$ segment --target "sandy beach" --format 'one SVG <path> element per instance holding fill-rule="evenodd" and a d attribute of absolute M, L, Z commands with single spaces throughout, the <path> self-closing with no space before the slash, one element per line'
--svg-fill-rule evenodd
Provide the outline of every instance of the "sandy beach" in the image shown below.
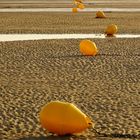
<path fill-rule="evenodd" d="M 140 38 L 136 38 L 126 39 L 110 38 L 104 39 L 89 39 L 95 42 L 99 50 L 99 54 L 95 57 L 89 56 L 83 56 L 79 51 L 79 44 L 82 39 L 54 40 L 21 41 L 5 42 L 0 42 L 0 127 L 0 140 L 129 140 L 140 139 Z M 97 33 L 104 33 L 106 26 L 113 23 L 118 24 L 118 33 L 121 34 L 127 33 L 140 34 L 140 13 L 106 13 L 108 18 L 104 19 L 95 19 L 95 12 L 91 13 L 47 13 L 43 12 L 37 13 L 28 13 L 0 13 L 0 34 L 21 33 Z M 52 100 L 57 100 L 71 102 L 73 103 L 92 119 L 95 124 L 95 130 L 100 133 L 98 136 L 92 128 L 88 129 L 82 135 L 66 136 L 62 137 L 58 136 L 54 136 L 41 128 L 39 120 L 39 114 L 41 107 Z"/>
<path fill-rule="evenodd" d="M 26 13 L 0 13 L 1 17 L 0 24 L 0 33 L 104 33 L 105 29 L 106 29 L 107 25 L 114 23 L 118 25 L 119 31 L 118 29 L 118 33 L 130 33 L 137 34 L 140 32 L 140 28 L 137 27 L 140 23 L 140 12 L 138 13 L 105 13 L 108 18 L 104 19 L 96 19 L 96 12 L 86 13 L 61 13 L 63 12 L 57 13 L 44 13 L 46 12 L 32 13 L 28 12 Z"/>
<path fill-rule="evenodd" d="M 101 133 L 110 134 L 115 134 L 121 137 L 128 137 L 133 138 L 139 134 L 140 121 L 139 120 L 140 99 L 139 92 L 140 87 L 139 78 L 139 46 L 140 40 L 138 39 L 125 40 L 119 39 L 113 39 L 101 40 L 95 39 L 96 42 L 99 47 L 100 54 L 95 57 L 85 57 L 80 54 L 78 46 L 80 40 L 71 40 L 67 41 L 63 40 L 51 40 L 15 42 L 0 43 L 1 61 L 1 94 L 2 92 L 1 100 L 2 116 L 1 120 L 2 132 L 2 139 L 16 139 L 23 138 L 28 140 L 31 137 L 43 136 L 45 135 L 44 131 L 40 128 L 40 124 L 38 118 L 38 113 L 43 105 L 52 100 L 58 100 L 72 102 L 74 103 L 93 119 L 96 123 L 95 129 Z M 94 132 L 89 131 L 87 136 L 83 136 L 83 139 L 90 138 L 94 138 Z M 134 45 L 135 43 L 135 47 L 131 47 Z"/>

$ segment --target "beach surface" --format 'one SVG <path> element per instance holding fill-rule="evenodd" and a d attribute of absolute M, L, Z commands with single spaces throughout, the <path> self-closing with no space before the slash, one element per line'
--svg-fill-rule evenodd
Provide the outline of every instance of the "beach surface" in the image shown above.
<path fill-rule="evenodd" d="M 140 38 L 123 39 L 113 38 L 100 39 L 89 39 L 95 42 L 100 53 L 95 57 L 91 56 L 83 56 L 79 51 L 79 46 L 81 39 L 41 40 L 4 42 L 0 42 L 0 140 L 125 140 L 140 139 L 140 44 Z M 0 13 L 0 33 L 6 34 L 17 33 L 101 33 L 103 34 L 108 24 L 114 23 L 118 25 L 118 33 L 123 34 L 140 34 L 140 13 L 106 13 L 108 18 L 104 19 L 95 19 L 95 13 L 48 13 L 42 12 L 32 13 Z M 59 137 L 61 136 L 54 136 L 41 128 L 39 117 L 39 112 L 43 106 L 53 100 L 65 101 L 73 103 L 93 120 L 95 124 L 95 131 L 91 128 L 88 129 L 83 133 L 79 135 Z"/>
<path fill-rule="evenodd" d="M 46 12 L 37 12 L 33 13 L 31 12 L 23 13 L 19 12 L 15 13 L 9 13 L 5 12 L 7 13 L 0 13 L 1 18 L 0 23 L 0 33 L 48 33 L 52 34 L 61 33 L 104 33 L 106 28 L 109 24 L 116 24 L 118 27 L 118 33 L 131 34 L 139 34 L 140 32 L 140 27 L 139 29 L 140 21 L 140 12 L 134 13 L 112 13 L 105 13 L 107 17 L 108 18 L 102 19 L 100 19 L 96 18 L 96 12 L 92 12 L 88 13 L 89 12 L 83 13 L 85 12 L 75 13 L 65 13 L 61 12 L 55 13 L 57 12 L 50 13 Z"/>

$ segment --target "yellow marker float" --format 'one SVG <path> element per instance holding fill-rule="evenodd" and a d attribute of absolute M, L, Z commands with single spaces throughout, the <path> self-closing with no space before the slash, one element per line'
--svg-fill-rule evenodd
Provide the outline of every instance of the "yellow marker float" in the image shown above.
<path fill-rule="evenodd" d="M 63 135 L 77 133 L 81 132 L 90 126 L 91 126 L 92 123 L 90 119 L 74 105 L 70 103 L 67 102 L 53 101 L 45 105 L 42 109 L 40 113 L 40 120 L 42 127 L 46 129 L 50 132 L 54 133 L 58 135 Z"/>
<path fill-rule="evenodd" d="M 78 9 L 76 8 L 72 8 L 72 12 L 75 13 L 79 12 L 78 11 Z"/>
<path fill-rule="evenodd" d="M 85 7 L 85 5 L 81 3 L 80 3 L 76 6 L 80 9 L 84 9 Z"/>
<path fill-rule="evenodd" d="M 84 40 L 80 42 L 80 52 L 85 55 L 91 56 L 95 56 L 98 52 L 98 50 L 95 43 L 89 40 Z"/>
<path fill-rule="evenodd" d="M 82 0 L 74 0 L 78 3 L 82 3 Z"/>
<path fill-rule="evenodd" d="M 113 24 L 112 24 L 108 26 L 105 32 L 108 36 L 111 35 L 112 36 L 117 33 L 118 29 L 117 25 Z"/>
<path fill-rule="evenodd" d="M 77 5 L 77 2 L 75 1 L 72 2 L 74 3 L 72 4 Z"/>
<path fill-rule="evenodd" d="M 106 18 L 106 17 L 103 11 L 97 11 L 96 14 L 96 18 Z"/>

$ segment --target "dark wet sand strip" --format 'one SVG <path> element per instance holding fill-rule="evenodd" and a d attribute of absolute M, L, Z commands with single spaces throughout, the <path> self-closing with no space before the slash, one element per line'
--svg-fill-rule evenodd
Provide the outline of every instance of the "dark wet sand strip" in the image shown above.
<path fill-rule="evenodd" d="M 61 39 L 84 39 L 88 38 L 93 39 L 98 38 L 96 39 L 100 39 L 115 38 L 113 39 L 118 38 L 127 38 L 131 39 L 136 38 L 140 38 L 140 34 L 117 34 L 112 36 L 108 36 L 105 34 L 0 34 L 0 42 L 13 41 L 17 41 L 32 40 L 41 40 L 46 39 L 44 40 Z"/>

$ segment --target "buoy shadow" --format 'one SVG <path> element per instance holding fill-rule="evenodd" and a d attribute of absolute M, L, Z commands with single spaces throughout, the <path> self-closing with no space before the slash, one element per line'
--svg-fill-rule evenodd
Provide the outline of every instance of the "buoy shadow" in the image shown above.
<path fill-rule="evenodd" d="M 97 19 L 106 19 L 108 17 L 94 17 Z"/>
<path fill-rule="evenodd" d="M 89 58 L 87 57 L 92 58 L 96 58 L 98 56 L 103 56 L 108 57 L 108 56 L 112 57 L 119 56 L 124 56 L 122 57 L 127 56 L 125 57 L 130 56 L 140 56 L 140 54 L 116 54 L 118 53 L 114 54 L 102 53 L 100 53 L 94 56 L 92 55 L 81 55 L 83 54 L 79 55 L 69 55 L 55 56 L 49 56 L 46 58 L 51 59 L 58 59 L 71 58 Z"/>
<path fill-rule="evenodd" d="M 56 136 L 50 135 L 52 136 L 46 136 L 32 137 L 28 137 L 17 139 L 20 140 L 70 140 L 72 136 L 71 135 L 61 136 Z M 73 138 L 73 140 L 74 140 L 74 139 Z"/>
<path fill-rule="evenodd" d="M 97 54 L 100 56 L 125 56 L 122 54 L 105 54 L 101 53 L 103 54 Z"/>
<path fill-rule="evenodd" d="M 92 58 L 93 57 L 94 58 L 98 56 L 106 56 L 104 57 L 113 56 L 111 57 L 120 56 L 140 56 L 139 54 L 109 54 L 105 53 L 107 54 L 103 53 L 100 53 L 95 56 L 89 55 L 73 55 L 59 56 L 51 56 L 46 58 L 51 59 L 57 59 L 70 58 L 88 58 L 86 57 Z"/>
<path fill-rule="evenodd" d="M 108 54 L 100 53 L 102 54 L 98 54 L 98 56 L 107 56 L 105 57 L 110 56 L 115 57 L 116 56 L 121 56 L 126 57 L 130 56 L 128 57 L 135 56 L 140 56 L 139 54 Z"/>
<path fill-rule="evenodd" d="M 93 139 L 91 140 L 107 140 L 111 138 L 116 139 L 114 138 L 119 138 L 119 139 L 123 138 L 132 139 L 139 139 L 140 137 L 140 135 L 130 134 L 120 134 L 116 133 L 110 134 L 99 133 L 91 138 Z M 72 135 L 58 136 L 50 135 L 52 136 L 48 136 L 32 137 L 28 137 L 17 139 L 20 140 L 81 140 L 85 139 L 85 137 L 81 138 L 82 137 L 77 137 Z"/>
<path fill-rule="evenodd" d="M 117 38 L 117 36 L 113 34 L 114 35 L 109 34 L 105 34 L 105 38 Z"/>
<path fill-rule="evenodd" d="M 106 137 L 111 138 L 121 138 L 134 139 L 139 139 L 140 137 L 139 133 L 138 135 L 132 134 L 124 134 L 114 133 L 112 134 L 101 134 L 104 138 L 108 138 Z"/>
<path fill-rule="evenodd" d="M 94 57 L 91 55 L 64 55 L 60 56 L 51 56 L 46 58 L 55 58 L 53 59 L 58 58 L 74 58 L 87 57 Z"/>

